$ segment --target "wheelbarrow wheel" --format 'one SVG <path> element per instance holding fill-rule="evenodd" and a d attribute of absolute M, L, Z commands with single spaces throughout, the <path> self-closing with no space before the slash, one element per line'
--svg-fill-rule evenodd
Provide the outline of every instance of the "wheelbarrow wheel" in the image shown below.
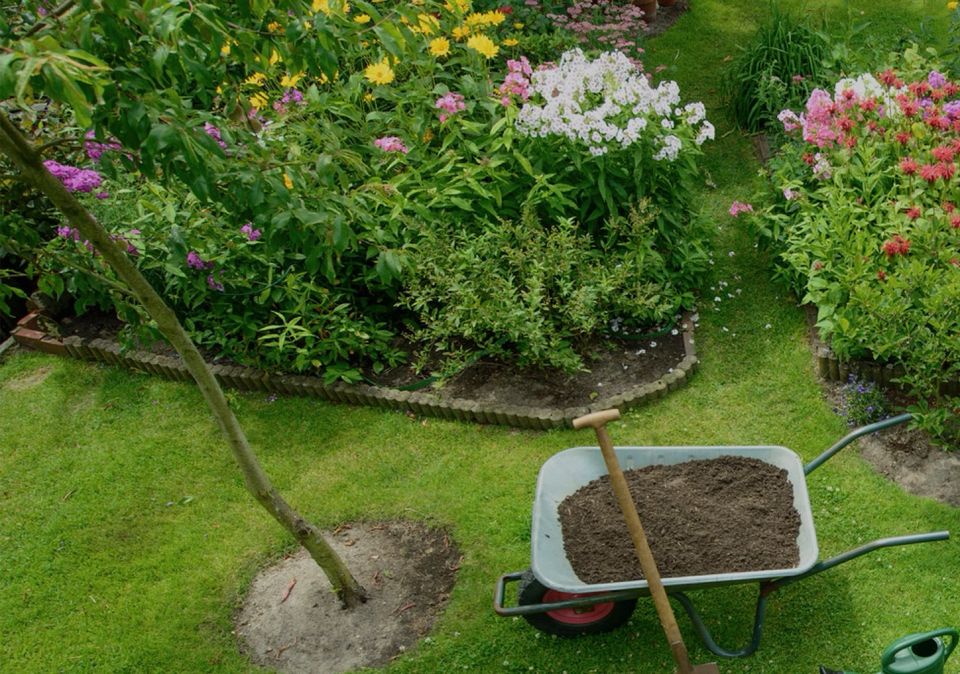
<path fill-rule="evenodd" d="M 615 602 L 608 602 L 575 609 L 567 608 L 533 614 L 523 615 L 524 619 L 534 627 L 543 632 L 563 637 L 570 637 L 607 632 L 615 629 L 626 623 L 632 614 L 636 605 L 636 598 Z M 570 599 L 590 596 L 592 593 L 565 593 L 547 587 L 538 581 L 531 571 L 527 570 L 519 582 L 518 591 L 518 604 L 522 606 L 560 601 Z"/>

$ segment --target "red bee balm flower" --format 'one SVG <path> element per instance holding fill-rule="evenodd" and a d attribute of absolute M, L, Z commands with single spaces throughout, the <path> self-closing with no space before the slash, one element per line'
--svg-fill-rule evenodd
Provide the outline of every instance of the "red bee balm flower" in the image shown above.
<path fill-rule="evenodd" d="M 896 140 L 902 145 L 906 145 L 909 141 L 911 137 L 909 133 L 905 132 L 898 132 L 896 135 Z"/>
<path fill-rule="evenodd" d="M 943 161 L 948 162 L 952 161 L 956 153 L 953 147 L 945 145 L 936 147 L 931 150 L 931 155 L 939 161 Z"/>
<path fill-rule="evenodd" d="M 883 271 L 882 269 L 877 271 L 877 276 L 878 280 L 882 281 L 886 279 L 887 276 L 884 270 Z"/>
<path fill-rule="evenodd" d="M 937 167 L 938 175 L 945 180 L 949 180 L 954 174 L 956 169 L 955 165 L 951 162 L 940 162 L 936 165 Z"/>
<path fill-rule="evenodd" d="M 904 255 L 910 251 L 910 241 L 904 238 L 897 233 L 893 238 L 883 243 L 883 252 L 890 258 L 891 258 L 897 255 Z"/>
<path fill-rule="evenodd" d="M 950 221 L 951 225 L 952 228 L 956 229 L 960 229 L 960 215 L 956 215 L 952 216 Z"/>
<path fill-rule="evenodd" d="M 914 206 L 906 210 L 906 216 L 911 220 L 915 220 L 919 218 L 921 214 L 921 211 L 919 207 Z"/>
<path fill-rule="evenodd" d="M 936 165 L 930 164 L 925 164 L 920 167 L 919 171 L 921 178 L 930 183 L 934 183 L 941 174 Z"/>
<path fill-rule="evenodd" d="M 903 172 L 908 175 L 912 175 L 916 173 L 919 167 L 918 163 L 914 160 L 908 157 L 901 160 L 900 167 Z"/>

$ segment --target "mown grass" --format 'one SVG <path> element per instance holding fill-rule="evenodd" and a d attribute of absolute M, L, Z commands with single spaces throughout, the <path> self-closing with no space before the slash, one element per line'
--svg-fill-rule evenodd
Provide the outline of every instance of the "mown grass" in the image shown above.
<path fill-rule="evenodd" d="M 286 535 L 252 502 L 195 388 L 34 354 L 15 354 L 0 366 L 0 668 L 12 672 L 85 671 L 249 671 L 255 668 L 238 653 L 230 619 L 255 569 L 291 547 Z M 606 636 L 566 641 L 540 635 L 521 620 L 499 619 L 490 608 L 492 585 L 499 573 L 528 565 L 530 508 L 537 471 L 546 458 L 565 447 L 593 443 L 591 436 L 567 431 L 540 433 L 409 418 L 401 414 L 250 394 L 234 396 L 235 407 L 271 477 L 294 504 L 322 526 L 355 519 L 417 518 L 449 528 L 466 556 L 451 601 L 429 641 L 390 665 L 389 672 L 669 672 L 673 668 L 651 604 L 643 600 L 629 626 Z M 846 431 L 823 398 L 814 374 L 803 318 L 793 298 L 770 284 L 766 261 L 725 211 L 731 200 L 749 198 L 758 168 L 749 141 L 736 132 L 719 106 L 717 79 L 724 57 L 748 37 L 770 9 L 756 0 L 694 0 L 693 9 L 648 49 L 648 67 L 665 64 L 687 99 L 704 99 L 719 139 L 707 149 L 706 162 L 717 188 L 704 188 L 703 202 L 718 226 L 713 284 L 730 283 L 723 293 L 704 288 L 698 344 L 704 363 L 689 386 L 662 401 L 627 414 L 610 429 L 618 444 L 784 444 L 810 459 Z M 904 633 L 960 623 L 956 584 L 960 544 L 954 541 L 881 551 L 785 589 L 771 599 L 761 650 L 751 658 L 720 663 L 723 672 L 812 673 L 820 662 L 863 672 L 876 671 L 882 647 Z M 873 472 L 850 447 L 812 475 L 809 484 L 822 556 L 827 557 L 877 537 L 942 529 L 960 530 L 960 510 L 907 494 Z M 891 45 L 928 16 L 941 37 L 947 20 L 943 2 L 782 2 L 780 4 L 827 15 L 838 24 L 848 15 L 871 20 L 870 40 Z M 693 593 L 718 641 L 729 647 L 747 642 L 755 588 L 744 586 Z M 714 660 L 680 617 L 695 662 Z"/>

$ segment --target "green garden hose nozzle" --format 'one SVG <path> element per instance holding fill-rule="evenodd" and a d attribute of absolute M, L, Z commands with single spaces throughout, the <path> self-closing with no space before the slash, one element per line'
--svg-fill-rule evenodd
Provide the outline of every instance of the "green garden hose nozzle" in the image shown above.
<path fill-rule="evenodd" d="M 957 629 L 946 628 L 928 632 L 908 635 L 899 639 L 890 645 L 884 652 L 881 659 L 881 674 L 944 674 L 945 663 L 956 646 L 959 637 Z M 820 666 L 820 674 L 852 674 L 854 673 L 832 670 Z M 944 638 L 949 637 L 949 642 Z"/>

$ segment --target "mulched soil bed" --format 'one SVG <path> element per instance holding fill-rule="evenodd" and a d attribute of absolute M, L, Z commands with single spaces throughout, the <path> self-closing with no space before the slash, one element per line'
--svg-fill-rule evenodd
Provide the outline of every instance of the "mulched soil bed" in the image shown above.
<path fill-rule="evenodd" d="M 729 456 L 706 460 L 696 460 L 670 466 L 650 466 L 624 472 L 661 575 L 672 577 L 791 568 L 799 564 L 798 536 L 801 518 L 793 505 L 793 491 L 785 470 L 756 459 Z M 592 584 L 644 578 L 623 518 L 611 489 L 609 476 L 604 476 L 585 485 L 562 501 L 559 512 L 566 554 L 577 576 L 584 582 Z"/>

